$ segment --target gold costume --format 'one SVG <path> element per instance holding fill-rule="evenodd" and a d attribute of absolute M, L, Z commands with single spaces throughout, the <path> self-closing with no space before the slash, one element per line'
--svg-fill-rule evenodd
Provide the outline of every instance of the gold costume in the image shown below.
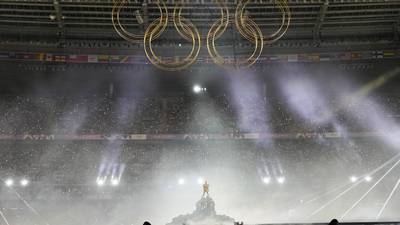
<path fill-rule="evenodd" d="M 206 180 L 205 183 L 203 185 L 203 198 L 205 195 L 209 196 L 209 185 Z"/>

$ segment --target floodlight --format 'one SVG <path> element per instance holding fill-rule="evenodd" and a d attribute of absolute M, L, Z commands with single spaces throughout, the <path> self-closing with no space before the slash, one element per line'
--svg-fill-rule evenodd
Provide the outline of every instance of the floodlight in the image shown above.
<path fill-rule="evenodd" d="M 6 180 L 5 179 L 5 184 L 8 188 L 9 187 L 13 186 L 14 182 L 13 179 L 9 178 Z"/>
<path fill-rule="evenodd" d="M 179 186 L 180 185 L 184 185 L 185 184 L 185 180 L 183 178 L 179 178 L 178 181 Z"/>
<path fill-rule="evenodd" d="M 277 182 L 280 184 L 283 184 L 285 181 L 286 180 L 285 177 L 281 177 L 283 176 L 277 178 Z"/>
<path fill-rule="evenodd" d="M 25 187 L 26 186 L 29 184 L 29 180 L 25 178 L 24 178 L 20 180 L 20 185 Z"/>
<path fill-rule="evenodd" d="M 202 87 L 201 86 L 196 84 L 196 85 L 193 86 L 193 92 L 197 94 L 201 92 L 202 91 Z"/>
<path fill-rule="evenodd" d="M 263 177 L 262 179 L 263 183 L 268 184 L 271 182 L 271 178 L 269 177 Z"/>
<path fill-rule="evenodd" d="M 364 177 L 365 181 L 368 182 L 372 181 L 372 177 L 368 175 Z"/>
<path fill-rule="evenodd" d="M 112 179 L 111 181 L 111 185 L 114 186 L 118 186 L 120 182 L 118 179 Z"/>
<path fill-rule="evenodd" d="M 359 179 L 355 176 L 351 176 L 350 179 L 350 181 L 354 183 L 355 182 Z"/>
<path fill-rule="evenodd" d="M 97 185 L 99 186 L 103 186 L 105 183 L 105 179 L 99 178 L 96 180 Z"/>

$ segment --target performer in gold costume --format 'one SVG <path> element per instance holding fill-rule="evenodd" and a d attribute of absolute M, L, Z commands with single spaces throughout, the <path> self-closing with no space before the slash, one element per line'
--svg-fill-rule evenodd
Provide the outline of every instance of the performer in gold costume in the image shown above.
<path fill-rule="evenodd" d="M 209 196 L 209 185 L 206 180 L 205 183 L 203 185 L 203 197 L 207 196 L 205 195 Z"/>

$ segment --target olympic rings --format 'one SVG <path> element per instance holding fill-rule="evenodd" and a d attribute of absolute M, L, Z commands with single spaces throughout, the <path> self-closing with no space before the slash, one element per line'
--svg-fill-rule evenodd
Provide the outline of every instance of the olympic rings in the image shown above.
<path fill-rule="evenodd" d="M 127 4 L 128 0 L 116 0 L 116 1 L 112 9 L 112 23 L 114 28 L 119 35 L 120 36 L 127 41 L 133 43 L 142 43 L 144 36 L 145 35 L 136 34 L 130 33 L 132 32 L 127 31 L 121 23 L 120 18 L 120 14 L 123 7 Z M 161 16 L 159 21 L 159 25 L 162 27 L 158 31 L 154 36 L 154 38 L 156 38 L 160 36 L 166 28 L 168 20 L 168 12 L 167 8 L 165 4 L 162 0 L 158 0 L 156 4 L 160 12 Z"/>
<path fill-rule="evenodd" d="M 174 71 L 181 70 L 188 67 L 195 62 L 200 51 L 201 45 L 201 39 L 200 34 L 198 30 L 194 24 L 189 20 L 185 18 L 180 16 L 178 17 L 174 14 L 179 10 L 180 13 L 182 7 L 179 3 L 175 5 L 173 19 L 174 26 L 180 35 L 186 39 L 189 39 L 192 43 L 192 47 L 190 53 L 183 59 L 177 62 L 171 62 L 164 60 L 160 59 L 154 52 L 152 46 L 153 35 L 157 35 L 160 25 L 156 23 L 160 22 L 157 20 L 150 24 L 145 33 L 144 38 L 144 46 L 145 54 L 152 64 L 161 69 L 169 71 Z"/>
<path fill-rule="evenodd" d="M 255 39 L 255 45 L 253 53 L 247 58 L 243 60 L 235 60 L 235 62 L 228 61 L 221 56 L 218 52 L 215 45 L 216 34 L 222 29 L 222 31 L 225 31 L 229 23 L 229 13 L 228 9 L 224 3 L 220 2 L 219 3 L 221 6 L 221 16 L 220 20 L 215 22 L 212 26 L 208 33 L 207 38 L 207 48 L 210 55 L 214 63 L 223 67 L 227 67 L 242 68 L 249 67 L 255 63 L 261 54 L 263 49 L 263 34 L 258 26 L 253 20 L 249 19 L 245 21 L 246 23 L 245 25 L 249 31 L 250 30 L 254 41 Z"/>
<path fill-rule="evenodd" d="M 147 57 L 153 65 L 161 69 L 169 71 L 174 71 L 181 70 L 188 67 L 195 62 L 200 51 L 201 45 L 201 41 L 200 34 L 196 27 L 188 20 L 184 19 L 182 24 L 183 26 L 182 30 L 186 32 L 190 33 L 191 38 L 192 46 L 191 50 L 188 56 L 178 62 L 170 62 L 161 59 L 157 56 L 155 54 L 152 47 L 152 41 L 154 34 L 158 29 L 153 27 L 155 27 L 158 20 L 154 21 L 147 29 L 144 37 L 144 49 Z"/>
<path fill-rule="evenodd" d="M 291 20 L 291 12 L 286 0 L 276 0 L 280 11 L 282 15 L 281 24 L 277 31 L 270 35 L 264 35 L 264 44 L 271 44 L 275 42 L 281 38 L 287 31 L 289 27 Z M 244 16 L 244 12 L 243 12 L 246 6 L 250 1 L 251 0 L 241 0 L 237 6 L 236 8 L 235 15 L 235 24 L 239 32 L 243 36 L 248 40 L 254 43 L 254 39 L 252 33 L 251 35 L 251 30 L 248 29 L 248 26 L 245 26 L 245 22 L 246 20 Z"/>
<path fill-rule="evenodd" d="M 224 2 L 226 0 L 216 0 L 220 7 L 220 19 L 214 22 L 205 37 L 208 52 L 213 62 L 222 67 L 237 68 L 242 68 L 249 67 L 257 61 L 263 50 L 264 44 L 270 44 L 280 39 L 288 30 L 291 20 L 291 14 L 290 9 L 286 0 L 275 0 L 282 15 L 281 24 L 275 32 L 269 35 L 264 35 L 256 22 L 244 15 L 244 9 L 251 0 L 239 0 L 235 10 L 234 18 L 231 20 L 228 8 Z M 155 3 L 160 11 L 160 17 L 151 22 L 144 34 L 135 34 L 128 31 L 121 23 L 120 17 L 121 11 L 126 5 L 129 0 L 116 0 L 112 10 L 112 24 L 118 35 L 129 42 L 139 44 L 143 43 L 145 54 L 149 61 L 159 69 L 170 71 L 182 70 L 193 64 L 196 60 L 200 52 L 202 36 L 196 26 L 188 19 L 182 16 L 182 4 L 183 0 L 175 5 L 172 16 L 172 20 L 174 27 L 180 36 L 186 40 L 192 43 L 191 50 L 187 56 L 178 61 L 165 60 L 155 54 L 152 46 L 152 42 L 159 37 L 165 30 L 169 22 L 169 14 L 164 0 L 157 0 Z M 240 34 L 247 40 L 254 44 L 254 50 L 248 58 L 229 60 L 222 57 L 219 53 L 215 44 L 216 40 L 222 36 L 230 23 L 233 23 Z"/>

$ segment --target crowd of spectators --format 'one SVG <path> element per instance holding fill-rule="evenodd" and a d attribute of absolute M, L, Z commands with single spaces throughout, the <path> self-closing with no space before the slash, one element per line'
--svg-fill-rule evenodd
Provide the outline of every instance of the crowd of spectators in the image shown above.
<path fill-rule="evenodd" d="M 293 186 L 305 184 L 317 192 L 338 181 L 347 181 L 349 172 L 359 175 L 368 173 L 392 156 L 393 152 L 385 143 L 366 138 L 362 139 L 342 138 L 314 138 L 312 139 L 278 139 L 270 143 L 263 143 L 253 140 L 192 141 L 188 140 L 152 141 L 128 141 L 114 140 L 92 141 L 88 140 L 76 141 L 40 141 L 36 142 L 7 140 L 1 141 L 1 153 L 0 176 L 29 177 L 36 184 L 46 184 L 53 189 L 68 195 L 72 193 L 77 196 L 86 195 L 96 188 L 95 181 L 104 163 L 115 163 L 124 167 L 123 183 L 136 185 L 138 189 L 150 186 L 164 186 L 170 182 L 176 183 L 177 176 L 199 176 L 198 172 L 208 168 L 237 168 L 238 177 L 246 180 L 246 185 L 256 185 L 262 187 L 262 177 L 270 176 L 274 179 L 283 175 Z M 281 133 L 288 132 L 331 131 L 329 126 L 315 126 L 294 113 L 286 103 L 277 99 L 266 99 L 259 101 L 247 101 L 249 109 L 241 111 L 229 96 L 222 95 L 215 97 L 205 96 L 200 98 L 182 97 L 121 98 L 99 97 L 72 98 L 64 97 L 2 96 L 0 103 L 0 124 L 1 134 L 90 134 L 141 133 L 155 134 L 247 132 L 260 132 L 263 126 L 256 126 L 260 121 L 268 123 L 269 132 Z M 395 118 L 400 109 L 399 98 L 393 96 L 380 98 L 387 114 L 382 117 Z M 351 129 L 362 129 L 354 125 L 357 118 L 345 117 L 345 113 L 339 112 L 336 119 Z M 257 113 L 258 109 L 265 110 L 265 119 L 242 114 L 244 112 Z M 49 198 L 46 188 L 40 194 L 34 193 L 34 198 Z M 242 127 L 241 120 L 249 121 L 250 127 Z"/>
<path fill-rule="evenodd" d="M 206 133 L 262 132 L 279 133 L 314 132 L 336 131 L 332 124 L 316 124 L 298 115 L 284 101 L 277 99 L 270 99 L 257 101 L 243 100 L 244 106 L 239 106 L 228 96 L 223 95 L 215 97 L 206 97 L 195 99 L 186 96 L 174 97 L 125 98 L 98 96 L 80 98 L 62 97 L 14 96 L 0 96 L 0 134 L 93 134 L 132 133 L 155 134 Z M 346 116 L 345 106 L 334 112 L 335 121 L 351 131 L 361 131 L 360 119 L 368 120 L 367 113 L 358 112 L 357 117 Z M 400 110 L 400 98 L 395 96 L 386 96 L 378 100 L 387 110 L 380 115 L 384 118 L 392 117 L 395 121 Z M 370 102 L 361 102 L 356 104 L 368 104 L 363 107 L 367 109 Z"/>

